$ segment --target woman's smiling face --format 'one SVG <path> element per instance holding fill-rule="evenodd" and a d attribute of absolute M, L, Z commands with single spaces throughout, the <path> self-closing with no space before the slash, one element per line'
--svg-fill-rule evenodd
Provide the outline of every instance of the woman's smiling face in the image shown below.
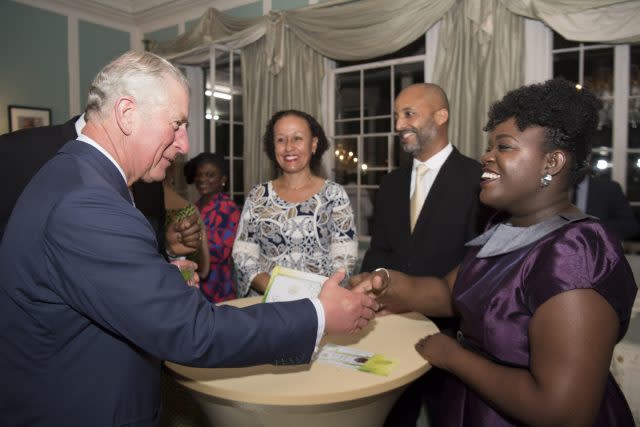
<path fill-rule="evenodd" d="M 204 162 L 197 167 L 194 182 L 196 188 L 202 196 L 216 194 L 222 191 L 227 178 L 217 166 L 210 162 Z"/>
<path fill-rule="evenodd" d="M 275 157 L 278 164 L 284 173 L 293 173 L 303 171 L 310 168 L 310 163 L 317 146 L 317 138 L 312 136 L 309 125 L 305 119 L 294 115 L 287 115 L 279 119 L 274 125 L 274 143 Z"/>
<path fill-rule="evenodd" d="M 539 208 L 544 205 L 545 194 L 544 190 L 540 185 L 540 180 L 546 172 L 548 161 L 548 155 L 543 148 L 546 136 L 544 128 L 537 126 L 530 127 L 520 132 L 513 117 L 496 126 L 489 134 L 490 138 L 488 148 L 481 158 L 483 166 L 480 199 L 483 203 L 497 209 L 515 213 L 525 213 Z"/>

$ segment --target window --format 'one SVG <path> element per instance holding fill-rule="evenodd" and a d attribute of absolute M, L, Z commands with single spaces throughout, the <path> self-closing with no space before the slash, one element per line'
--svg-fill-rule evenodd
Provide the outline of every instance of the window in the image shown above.
<path fill-rule="evenodd" d="M 592 152 L 592 172 L 598 175 L 606 175 L 620 183 L 640 220 L 640 45 L 611 45 L 568 41 L 558 34 L 554 32 L 553 47 L 553 77 L 563 77 L 589 88 L 602 100 L 603 106 L 599 113 L 598 129 Z"/>
<path fill-rule="evenodd" d="M 401 89 L 411 84 L 425 81 L 425 37 L 421 37 L 410 45 L 394 54 L 372 60 L 366 63 L 338 63 L 331 76 L 333 101 L 331 105 L 331 121 L 328 126 L 328 136 L 333 145 L 332 151 L 333 173 L 336 181 L 344 186 L 351 200 L 359 236 L 366 236 L 370 234 L 374 213 L 375 196 L 380 183 L 385 174 L 398 167 L 401 161 L 411 159 L 401 149 L 394 130 L 393 107 L 394 99 Z"/>
<path fill-rule="evenodd" d="M 204 69 L 205 88 L 204 104 L 205 114 L 205 151 L 222 153 L 229 162 L 229 172 L 228 191 L 230 195 L 238 205 L 242 205 L 244 201 L 243 158 L 243 144 L 244 132 L 241 59 L 240 53 L 220 47 L 215 47 L 212 51 L 212 61 L 213 73 L 208 66 Z"/>

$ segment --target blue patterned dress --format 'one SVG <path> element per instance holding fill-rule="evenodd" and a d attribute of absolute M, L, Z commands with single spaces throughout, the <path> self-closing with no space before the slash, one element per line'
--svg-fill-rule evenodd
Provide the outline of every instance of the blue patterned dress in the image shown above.
<path fill-rule="evenodd" d="M 251 282 L 256 275 L 262 272 L 269 273 L 277 265 L 302 271 L 328 276 L 340 268 L 344 268 L 349 275 L 357 261 L 357 239 L 353 213 L 348 195 L 342 186 L 332 181 L 326 180 L 322 188 L 315 194 L 303 202 L 293 203 L 281 199 L 275 191 L 271 181 L 258 185 L 251 190 L 245 202 L 233 251 L 238 296 L 244 296 L 249 292 Z M 257 295 L 252 289 L 249 295 Z"/>

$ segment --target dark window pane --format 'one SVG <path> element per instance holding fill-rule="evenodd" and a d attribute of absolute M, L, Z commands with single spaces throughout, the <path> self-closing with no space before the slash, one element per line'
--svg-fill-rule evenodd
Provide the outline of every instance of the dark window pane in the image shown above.
<path fill-rule="evenodd" d="M 230 120 L 230 102 L 231 101 L 215 97 L 211 97 L 214 103 L 214 116 L 218 116 L 217 120 Z"/>
<path fill-rule="evenodd" d="M 398 95 L 400 91 L 411 84 L 424 82 L 424 62 L 418 62 L 414 63 L 410 63 L 397 65 L 394 72 L 395 80 L 395 92 L 394 97 Z"/>
<path fill-rule="evenodd" d="M 640 96 L 640 44 L 630 45 L 630 94 L 632 97 L 636 97 Z"/>
<path fill-rule="evenodd" d="M 387 133 L 392 131 L 391 126 L 392 121 L 391 116 L 386 117 L 373 119 L 364 119 L 364 133 Z"/>
<path fill-rule="evenodd" d="M 355 71 L 357 72 L 345 73 L 336 75 L 335 90 L 335 105 L 336 119 L 355 118 L 360 117 L 360 71 Z"/>
<path fill-rule="evenodd" d="M 341 184 L 355 183 L 357 179 L 357 171 L 360 164 L 357 152 L 357 138 L 341 138 L 335 142 L 334 159 L 334 163 L 335 181 Z"/>
<path fill-rule="evenodd" d="M 364 117 L 387 115 L 391 114 L 391 68 L 387 67 L 374 69 L 364 70 Z"/>
<path fill-rule="evenodd" d="M 365 170 L 361 170 L 361 181 L 362 185 L 372 185 L 379 186 L 384 176 L 389 173 L 385 170 L 372 170 L 369 169 Z"/>
<path fill-rule="evenodd" d="M 572 82 L 578 83 L 580 82 L 579 67 L 579 52 L 564 52 L 553 55 L 553 75 L 557 78 L 563 78 Z"/>
<path fill-rule="evenodd" d="M 233 79 L 234 95 L 236 90 L 242 87 L 242 78 L 241 55 L 238 53 L 233 53 L 233 69 L 232 71 L 233 75 Z"/>
<path fill-rule="evenodd" d="M 215 66 L 215 85 L 223 85 L 227 86 L 226 92 L 230 93 L 229 87 L 230 83 L 230 72 L 231 74 L 229 52 L 221 51 L 216 51 Z"/>
<path fill-rule="evenodd" d="M 632 45 L 630 48 L 630 85 L 629 114 L 628 145 L 633 148 L 640 148 L 640 45 Z"/>
<path fill-rule="evenodd" d="M 584 52 L 584 85 L 591 90 L 604 101 L 608 102 L 612 101 L 614 86 L 613 82 L 614 54 L 613 48 L 589 50 Z"/>
<path fill-rule="evenodd" d="M 553 33 L 553 49 L 558 49 L 578 47 L 580 44 L 579 42 L 571 41 L 570 41 L 566 39 L 558 33 L 554 32 Z"/>
<path fill-rule="evenodd" d="M 640 201 L 640 153 L 628 153 L 627 176 L 627 196 L 630 201 Z"/>
<path fill-rule="evenodd" d="M 612 132 L 611 121 L 608 116 L 605 109 L 601 109 L 599 112 L 600 121 L 597 129 L 594 135 L 592 144 L 593 148 L 597 148 L 602 147 L 608 148 L 612 147 Z"/>
<path fill-rule="evenodd" d="M 362 162 L 370 168 L 373 167 L 388 167 L 389 163 L 389 155 L 388 138 L 384 136 L 376 136 L 374 137 L 367 137 L 363 138 L 363 153 L 361 154 Z"/>
<path fill-rule="evenodd" d="M 233 157 L 243 157 L 243 141 L 244 136 L 243 132 L 244 126 L 242 125 L 234 124 L 233 128 L 234 130 L 234 134 L 233 136 L 234 142 L 233 144 L 234 150 Z"/>
<path fill-rule="evenodd" d="M 233 187 L 234 192 L 239 191 L 243 191 L 244 185 L 243 164 L 243 160 L 234 160 L 233 163 L 234 171 L 233 169 L 234 185 L 234 189 Z"/>
<path fill-rule="evenodd" d="M 204 137 L 204 150 L 205 152 L 209 152 L 213 151 L 212 149 L 211 138 L 211 134 L 210 130 L 211 120 L 205 118 Z"/>
<path fill-rule="evenodd" d="M 222 122 L 215 122 L 216 142 L 216 146 L 211 148 L 216 152 L 222 154 L 226 157 L 230 155 L 230 147 L 229 140 L 230 142 L 229 128 L 229 124 Z"/>
<path fill-rule="evenodd" d="M 345 135 L 360 134 L 360 119 L 355 119 L 357 120 L 341 121 L 335 123 L 335 135 Z"/>
<path fill-rule="evenodd" d="M 234 122 L 242 122 L 244 121 L 243 116 L 243 99 L 242 95 L 234 95 L 233 98 L 233 104 Z"/>
<path fill-rule="evenodd" d="M 636 148 L 640 147 L 640 97 L 636 97 L 629 100 L 629 120 L 628 118 L 629 126 L 629 130 L 628 134 L 629 142 L 629 147 L 633 147 Z"/>

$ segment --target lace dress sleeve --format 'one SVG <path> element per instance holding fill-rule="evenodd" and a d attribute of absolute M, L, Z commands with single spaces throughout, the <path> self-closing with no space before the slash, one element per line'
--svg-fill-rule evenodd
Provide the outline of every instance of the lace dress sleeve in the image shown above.
<path fill-rule="evenodd" d="M 251 282 L 256 275 L 261 272 L 260 257 L 260 249 L 257 232 L 259 217 L 256 212 L 256 207 L 260 198 L 263 197 L 262 186 L 252 188 L 246 200 L 241 214 L 235 241 L 233 247 L 232 255 L 234 263 L 236 290 L 238 297 L 246 296 L 250 289 Z"/>
<path fill-rule="evenodd" d="M 330 257 L 331 261 L 332 271 L 336 271 L 341 268 L 345 269 L 347 273 L 347 277 L 351 275 L 357 260 L 358 243 L 353 212 L 348 195 L 343 187 L 337 183 L 333 183 L 335 190 L 329 193 L 333 199 L 333 207 L 329 224 L 331 235 Z"/>

